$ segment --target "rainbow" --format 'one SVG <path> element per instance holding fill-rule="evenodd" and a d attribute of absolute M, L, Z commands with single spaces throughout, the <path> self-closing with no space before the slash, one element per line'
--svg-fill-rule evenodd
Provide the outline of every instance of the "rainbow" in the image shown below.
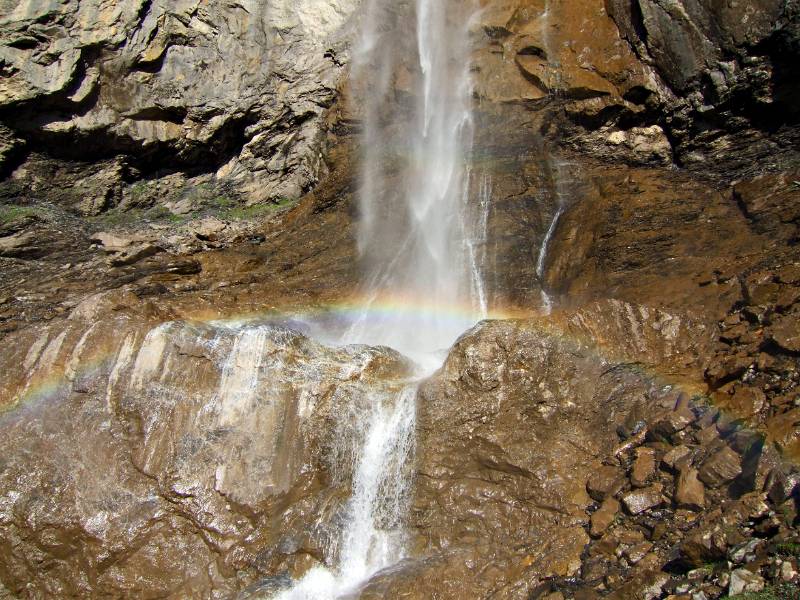
<path fill-rule="evenodd" d="M 420 320 L 431 319 L 439 319 L 458 323 L 486 319 L 505 319 L 529 317 L 540 313 L 533 311 L 526 311 L 507 309 L 493 309 L 484 315 L 471 304 L 436 303 L 429 300 L 398 295 L 382 295 L 369 297 L 353 297 L 337 302 L 306 305 L 288 305 L 284 307 L 271 306 L 248 312 L 220 315 L 207 311 L 188 314 L 186 320 L 190 321 L 223 325 L 227 324 L 234 325 L 257 321 L 284 320 L 356 320 L 366 314 L 370 318 L 379 318 L 400 320 L 413 317 Z"/>
<path fill-rule="evenodd" d="M 495 310 L 486 315 L 480 315 L 472 305 L 443 305 L 397 296 L 366 299 L 354 298 L 342 302 L 307 306 L 273 307 L 237 314 L 222 315 L 215 312 L 188 314 L 177 320 L 196 325 L 235 329 L 254 324 L 285 324 L 317 322 L 323 325 L 351 323 L 358 318 L 383 322 L 425 318 L 442 319 L 464 325 L 465 332 L 482 317 L 487 320 L 524 319 L 548 334 L 570 341 L 597 358 L 609 362 L 629 362 L 598 344 L 572 333 L 558 312 L 546 317 L 539 312 L 513 309 Z M 26 411 L 40 409 L 69 396 L 76 380 L 111 370 L 121 351 L 120 340 L 109 340 L 104 344 L 96 345 L 80 354 L 79 361 L 69 359 L 57 361 L 51 366 L 45 366 L 44 371 L 37 365 L 25 374 L 11 397 L 0 398 L 0 423 Z M 687 393 L 691 396 L 705 395 L 705 386 L 696 381 L 681 380 L 676 374 L 641 365 L 637 374 L 644 380 Z M 164 323 L 142 322 L 130 322 L 139 328 L 138 343 L 144 339 L 143 330 Z M 736 418 L 725 410 L 721 410 L 725 415 Z M 133 334 L 137 329 L 131 328 L 128 333 Z"/>

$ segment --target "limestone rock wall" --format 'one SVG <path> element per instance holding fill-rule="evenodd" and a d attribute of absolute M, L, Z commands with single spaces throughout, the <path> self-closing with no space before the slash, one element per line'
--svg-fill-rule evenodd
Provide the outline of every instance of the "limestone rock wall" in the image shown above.
<path fill-rule="evenodd" d="M 219 173 L 219 177 L 233 183 L 250 202 L 298 197 L 324 175 L 322 115 L 335 99 L 342 65 L 346 62 L 351 16 L 357 0 L 336 0 L 209 2 L 153 2 L 142 0 L 124 3 L 4 1 L 0 21 L 0 61 L 4 76 L 0 85 L 0 119 L 13 134 L 3 134 L 3 172 L 14 167 L 12 150 L 27 150 L 83 160 L 122 156 L 144 172 L 167 169 Z"/>

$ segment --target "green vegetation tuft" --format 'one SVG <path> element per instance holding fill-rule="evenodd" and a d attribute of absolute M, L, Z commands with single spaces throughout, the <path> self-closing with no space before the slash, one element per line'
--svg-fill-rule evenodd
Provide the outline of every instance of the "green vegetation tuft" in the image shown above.
<path fill-rule="evenodd" d="M 148 221 L 168 221 L 174 223 L 182 222 L 185 218 L 179 215 L 172 213 L 168 208 L 159 205 L 145 211 L 144 215 L 144 219 Z"/>
<path fill-rule="evenodd" d="M 275 202 L 247 206 L 239 205 L 227 196 L 216 196 L 211 202 L 214 207 L 213 213 L 221 219 L 234 220 L 244 220 L 253 219 L 270 214 L 281 208 L 291 205 L 294 201 L 290 199 L 283 198 Z"/>
<path fill-rule="evenodd" d="M 5 225 L 29 217 L 36 217 L 42 215 L 42 210 L 35 207 L 8 205 L 0 205 L 0 224 Z"/>
<path fill-rule="evenodd" d="M 148 191 L 148 186 L 146 182 L 142 181 L 137 181 L 130 186 L 130 194 L 134 201 L 139 201 L 147 195 Z"/>
<path fill-rule="evenodd" d="M 228 209 L 234 207 L 237 203 L 232 199 L 225 195 L 220 195 L 211 199 L 210 202 L 211 206 L 220 209 Z"/>
<path fill-rule="evenodd" d="M 127 210 L 122 210 L 115 208 L 90 219 L 102 226 L 108 226 L 112 227 L 130 225 L 142 220 L 144 211 L 138 208 Z"/>
<path fill-rule="evenodd" d="M 790 542 L 786 542 L 784 543 L 778 544 L 776 548 L 777 554 L 784 556 L 791 556 L 795 557 L 800 558 L 800 543 Z"/>
<path fill-rule="evenodd" d="M 726 600 L 733 597 L 737 600 L 800 600 L 800 589 L 794 585 L 789 583 L 785 583 L 773 587 L 769 587 L 760 592 L 750 592 L 733 596 L 724 596 L 721 600 Z"/>
<path fill-rule="evenodd" d="M 204 204 L 205 208 L 200 208 L 187 215 L 176 215 L 163 205 L 157 205 L 151 208 L 136 207 L 125 210 L 114 208 L 100 215 L 90 218 L 100 227 L 121 227 L 132 226 L 146 222 L 154 222 L 179 224 L 203 215 L 213 215 L 224 220 L 244 220 L 255 219 L 268 215 L 293 204 L 294 200 L 283 198 L 276 202 L 246 206 L 240 204 L 232 197 L 222 194 L 206 200 Z"/>

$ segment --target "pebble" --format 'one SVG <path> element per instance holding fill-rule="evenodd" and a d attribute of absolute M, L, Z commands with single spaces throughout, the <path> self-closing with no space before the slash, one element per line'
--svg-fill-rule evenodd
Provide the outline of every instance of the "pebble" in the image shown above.
<path fill-rule="evenodd" d="M 797 575 L 797 571 L 793 567 L 793 565 L 788 561 L 784 561 L 780 568 L 780 575 L 781 579 L 785 582 L 792 582 Z"/>

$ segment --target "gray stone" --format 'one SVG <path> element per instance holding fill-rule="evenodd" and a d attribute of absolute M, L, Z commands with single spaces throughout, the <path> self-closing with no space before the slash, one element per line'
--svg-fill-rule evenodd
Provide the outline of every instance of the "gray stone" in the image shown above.
<path fill-rule="evenodd" d="M 738 569 L 731 572 L 730 581 L 728 589 L 729 596 L 733 596 L 744 593 L 753 592 L 758 592 L 763 590 L 765 586 L 764 578 L 746 569 Z"/>
<path fill-rule="evenodd" d="M 199 238 L 205 240 L 214 240 L 223 231 L 227 228 L 227 224 L 218 218 L 212 217 L 207 217 L 191 225 L 190 227 L 193 233 Z"/>
<path fill-rule="evenodd" d="M 23 103 L 49 117 L 14 124 L 68 144 L 103 131 L 95 140 L 111 153 L 162 146 L 164 160 L 188 162 L 192 153 L 205 152 L 210 165 L 216 163 L 219 148 L 232 157 L 217 175 L 236 184 L 243 196 L 253 201 L 298 197 L 324 174 L 325 164 L 319 156 L 324 144 L 324 114 L 335 98 L 354 30 L 348 22 L 359 3 L 355 0 L 277 0 L 269 3 L 208 1 L 203 3 L 163 0 L 109 5 L 74 1 L 23 3 L 13 10 L 5 4 L 0 24 L 0 38 L 21 43 L 0 45 L 0 63 L 7 65 L 0 87 L 0 109 Z M 20 146 L 17 136 L 0 133 L 0 166 Z M 104 202 L 90 197 L 85 208 L 89 215 L 103 210 Z"/>
<path fill-rule="evenodd" d="M 755 557 L 755 553 L 759 546 L 763 545 L 763 541 L 759 539 L 752 539 L 731 549 L 728 554 L 730 560 L 735 564 L 740 564 L 753 561 Z"/>
<path fill-rule="evenodd" d="M 162 248 L 153 244 L 143 243 L 129 248 L 122 252 L 111 257 L 108 262 L 112 266 L 123 266 L 133 264 L 139 261 L 157 254 L 163 252 Z"/>
<path fill-rule="evenodd" d="M 23 231 L 12 235 L 0 238 L 0 256 L 15 257 L 25 256 L 38 250 L 37 243 L 37 235 L 33 232 L 27 231 Z"/>
<path fill-rule="evenodd" d="M 629 492 L 623 496 L 623 503 L 630 514 L 636 515 L 654 507 L 659 506 L 662 502 L 662 494 L 663 488 L 660 483 L 653 486 L 636 490 Z"/>

